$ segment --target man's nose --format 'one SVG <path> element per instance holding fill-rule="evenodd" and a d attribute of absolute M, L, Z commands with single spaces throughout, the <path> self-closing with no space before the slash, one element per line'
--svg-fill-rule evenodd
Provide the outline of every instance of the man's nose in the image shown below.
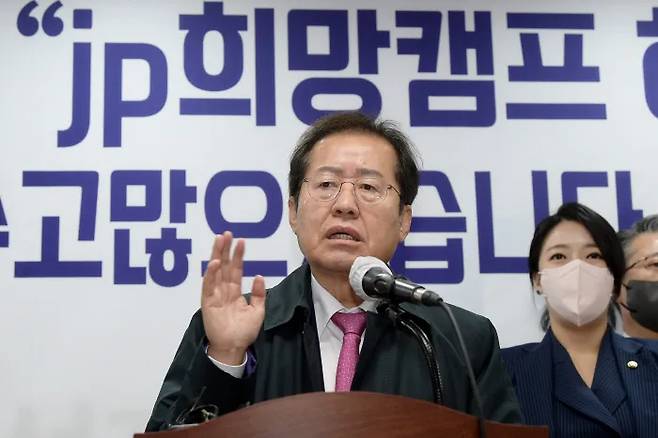
<path fill-rule="evenodd" d="M 343 215 L 347 214 L 352 215 L 359 215 L 359 209 L 355 190 L 356 186 L 354 182 L 345 181 L 342 182 L 338 193 L 332 207 L 333 214 Z"/>

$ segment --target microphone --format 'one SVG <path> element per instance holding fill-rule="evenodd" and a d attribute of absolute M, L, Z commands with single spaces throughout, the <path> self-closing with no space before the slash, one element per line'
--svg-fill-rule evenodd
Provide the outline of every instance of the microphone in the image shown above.
<path fill-rule="evenodd" d="M 380 299 L 394 300 L 400 302 L 409 302 L 431 306 L 440 305 L 443 300 L 439 294 L 422 286 L 405 279 L 395 277 L 388 266 L 382 261 L 374 257 L 369 256 L 365 257 L 357 257 L 351 266 L 349 277 L 350 285 L 357 295 L 365 301 L 374 301 Z"/>
<path fill-rule="evenodd" d="M 365 301 L 377 301 L 383 299 L 389 301 L 386 306 L 379 306 L 378 313 L 384 311 L 388 317 L 405 328 L 417 338 L 423 350 L 431 372 L 436 403 L 442 404 L 442 388 L 440 372 L 433 352 L 431 340 L 419 325 L 415 323 L 415 315 L 400 309 L 396 304 L 401 301 L 405 301 L 432 306 L 437 305 L 444 309 L 456 334 L 476 406 L 480 437 L 487 437 L 480 394 L 465 343 L 458 324 L 450 308 L 436 292 L 427 289 L 404 278 L 396 278 L 389 267 L 382 261 L 374 257 L 368 256 L 356 258 L 351 267 L 349 275 L 350 285 L 357 295 Z"/>
<path fill-rule="evenodd" d="M 349 277 L 350 285 L 357 295 L 365 301 L 376 301 L 382 299 L 393 301 L 386 306 L 381 306 L 377 310 L 381 313 L 383 307 L 388 309 L 386 315 L 404 327 L 417 338 L 425 354 L 432 376 L 436 402 L 442 404 L 442 388 L 440 372 L 433 352 L 431 339 L 414 320 L 414 315 L 399 308 L 396 302 L 405 301 L 432 306 L 437 305 L 443 308 L 453 326 L 467 371 L 468 378 L 476 405 L 480 437 L 487 437 L 480 394 L 465 343 L 458 324 L 450 308 L 436 292 L 427 289 L 404 278 L 396 278 L 388 266 L 382 261 L 374 257 L 356 257 L 351 267 Z"/>

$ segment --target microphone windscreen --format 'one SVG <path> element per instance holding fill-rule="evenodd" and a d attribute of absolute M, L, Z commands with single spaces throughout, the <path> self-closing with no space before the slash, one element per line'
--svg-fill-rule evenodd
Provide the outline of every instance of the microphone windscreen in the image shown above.
<path fill-rule="evenodd" d="M 363 289 L 363 278 L 370 269 L 374 268 L 378 268 L 392 274 L 390 268 L 381 260 L 375 257 L 369 256 L 360 256 L 355 259 L 350 269 L 349 278 L 350 284 L 356 295 L 365 301 L 380 301 L 377 299 L 369 296 Z"/>

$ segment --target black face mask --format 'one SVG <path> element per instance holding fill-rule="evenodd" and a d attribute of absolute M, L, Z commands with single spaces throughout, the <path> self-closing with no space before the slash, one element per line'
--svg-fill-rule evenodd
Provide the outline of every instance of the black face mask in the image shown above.
<path fill-rule="evenodd" d="M 627 286 L 627 305 L 623 305 L 630 313 L 633 319 L 646 328 L 658 333 L 658 281 L 648 281 L 630 280 Z"/>

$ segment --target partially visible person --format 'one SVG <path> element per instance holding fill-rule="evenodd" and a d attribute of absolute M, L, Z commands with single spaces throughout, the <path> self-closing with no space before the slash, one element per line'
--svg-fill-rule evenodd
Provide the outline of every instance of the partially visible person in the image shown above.
<path fill-rule="evenodd" d="M 626 270 L 623 280 L 620 294 L 617 300 L 622 315 L 624 332 L 631 337 L 653 339 L 658 339 L 658 215 L 652 215 L 640 220 L 627 230 L 622 230 L 618 234 L 626 259 Z"/>
<path fill-rule="evenodd" d="M 658 342 L 625 338 L 615 333 L 609 323 L 608 310 L 619 294 L 625 268 L 623 251 L 614 230 L 603 217 L 581 204 L 569 203 L 559 208 L 557 213 L 544 219 L 536 228 L 529 250 L 529 273 L 534 290 L 546 299 L 549 325 L 542 342 L 502 349 L 502 354 L 513 382 L 526 422 L 532 425 L 548 425 L 552 437 L 622 437 L 655 438 L 658 434 Z"/>

